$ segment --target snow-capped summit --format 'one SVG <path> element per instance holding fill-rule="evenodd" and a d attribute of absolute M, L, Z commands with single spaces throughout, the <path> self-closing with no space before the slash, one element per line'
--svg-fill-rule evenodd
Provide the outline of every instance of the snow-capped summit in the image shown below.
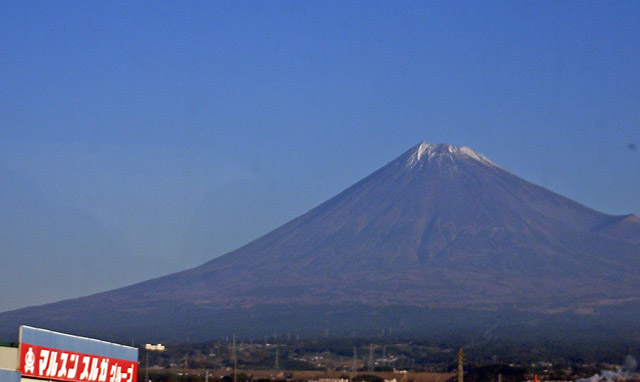
<path fill-rule="evenodd" d="M 466 146 L 460 146 L 444 144 L 432 144 L 423 141 L 419 144 L 408 151 L 403 157 L 408 157 L 405 159 L 407 167 L 415 167 L 422 161 L 430 161 L 436 159 L 442 159 L 447 158 L 452 160 L 455 159 L 472 159 L 487 165 L 498 167 L 500 167 L 481 154 Z"/>

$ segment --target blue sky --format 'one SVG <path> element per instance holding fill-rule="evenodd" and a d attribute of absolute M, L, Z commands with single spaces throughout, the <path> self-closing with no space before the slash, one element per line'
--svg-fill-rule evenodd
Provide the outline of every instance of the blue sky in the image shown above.
<path fill-rule="evenodd" d="M 470 146 L 515 174 L 600 211 L 613 214 L 640 213 L 640 2 L 380 2 L 298 2 L 55 2 L 1 2 L 0 7 L 0 161 L 4 224 L 12 232 L 0 237 L 1 256 L 9 261 L 1 280 L 6 293 L 0 296 L 0 311 L 97 292 L 194 266 L 235 248 L 311 209 L 422 141 Z M 76 224 L 84 225 L 98 244 L 86 243 L 72 233 Z M 51 219 L 38 232 L 29 219 Z M 63 256 L 77 265 L 72 274 Z"/>

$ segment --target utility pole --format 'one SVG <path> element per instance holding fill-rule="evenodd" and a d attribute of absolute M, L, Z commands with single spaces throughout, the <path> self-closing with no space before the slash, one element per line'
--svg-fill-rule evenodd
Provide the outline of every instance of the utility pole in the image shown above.
<path fill-rule="evenodd" d="M 236 382 L 237 382 L 237 358 L 236 345 L 236 341 L 235 334 L 233 334 L 233 358 L 234 366 L 233 381 Z"/>
<path fill-rule="evenodd" d="M 354 346 L 353 357 L 352 371 L 350 377 L 350 381 L 352 381 L 355 375 L 357 368 L 357 347 Z"/>
<path fill-rule="evenodd" d="M 275 364 L 274 366 L 275 370 L 279 370 L 279 347 L 276 343 L 276 349 Z"/>
<path fill-rule="evenodd" d="M 149 382 L 149 352 L 147 351 L 145 351 L 146 356 L 146 360 L 145 377 L 145 381 L 143 382 Z"/>
<path fill-rule="evenodd" d="M 463 356 L 463 352 L 461 347 L 458 353 L 458 378 L 457 382 L 463 382 L 463 373 L 464 375 L 463 364 L 464 361 Z"/>
<path fill-rule="evenodd" d="M 373 344 L 370 344 L 369 354 L 369 358 L 368 371 L 371 372 L 373 371 L 374 360 L 373 359 Z"/>
<path fill-rule="evenodd" d="M 386 347 L 386 346 L 385 344 L 383 347 L 383 360 L 385 367 L 387 364 Z"/>

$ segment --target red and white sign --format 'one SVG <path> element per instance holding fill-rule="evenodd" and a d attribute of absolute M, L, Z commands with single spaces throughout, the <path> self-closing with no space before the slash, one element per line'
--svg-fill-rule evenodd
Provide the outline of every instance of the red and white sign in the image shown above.
<path fill-rule="evenodd" d="M 23 377 L 43 378 L 64 381 L 91 382 L 136 382 L 138 362 L 136 362 L 80 353 L 28 344 L 29 343 L 20 343 L 20 369 Z"/>

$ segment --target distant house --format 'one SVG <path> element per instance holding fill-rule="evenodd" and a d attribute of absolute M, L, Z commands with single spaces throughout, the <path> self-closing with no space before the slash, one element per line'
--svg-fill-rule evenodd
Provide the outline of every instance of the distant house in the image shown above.
<path fill-rule="evenodd" d="M 145 350 L 154 351 L 159 351 L 161 352 L 165 350 L 165 346 L 161 344 L 145 344 Z"/>

